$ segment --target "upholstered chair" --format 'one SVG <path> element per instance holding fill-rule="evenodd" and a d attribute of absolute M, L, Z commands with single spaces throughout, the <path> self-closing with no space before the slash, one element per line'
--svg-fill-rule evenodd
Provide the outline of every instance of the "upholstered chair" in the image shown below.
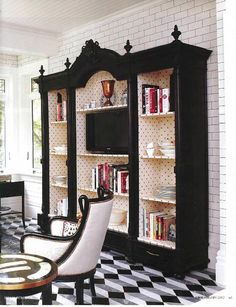
<path fill-rule="evenodd" d="M 55 281 L 64 281 L 75 282 L 76 294 L 76 300 L 78 304 L 83 304 L 83 290 L 84 280 L 89 278 L 92 295 L 95 296 L 94 278 L 96 267 L 104 241 L 111 213 L 113 201 L 113 193 L 102 188 L 98 188 L 98 198 L 89 199 L 86 195 L 79 196 L 79 204 L 82 214 L 81 223 L 77 226 L 73 221 L 70 225 L 67 218 L 59 217 L 52 218 L 50 225 L 51 235 L 45 235 L 38 233 L 24 234 L 21 239 L 21 252 L 44 256 L 56 262 L 58 266 L 58 276 Z M 69 228 L 69 234 L 63 236 L 63 231 L 68 231 Z"/>

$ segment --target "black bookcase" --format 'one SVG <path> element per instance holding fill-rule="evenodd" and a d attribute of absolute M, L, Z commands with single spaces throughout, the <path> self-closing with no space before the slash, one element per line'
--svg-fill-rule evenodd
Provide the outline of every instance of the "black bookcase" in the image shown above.
<path fill-rule="evenodd" d="M 207 111 L 207 60 L 211 54 L 210 50 L 183 43 L 179 39 L 180 32 L 176 26 L 172 34 L 174 38 L 172 43 L 133 53 L 129 52 L 132 47 L 128 40 L 125 48 L 126 52 L 123 56 L 113 51 L 100 47 L 98 43 L 91 40 L 87 41 L 80 54 L 71 66 L 68 59 L 65 64 L 67 69 L 58 73 L 45 76 L 41 67 L 39 80 L 42 103 L 42 118 L 43 148 L 42 153 L 43 175 L 43 196 L 42 213 L 38 217 L 38 222 L 42 229 L 46 232 L 50 209 L 50 189 L 49 136 L 50 124 L 48 118 L 48 92 L 57 90 L 64 89 L 67 97 L 67 160 L 69 216 L 75 220 L 76 216 L 78 195 L 82 192 L 77 185 L 77 180 L 81 170 L 78 161 L 79 142 L 76 133 L 78 127 L 76 104 L 79 99 L 80 89 L 86 89 L 91 79 L 102 71 L 106 71 L 118 82 L 126 82 L 128 97 L 127 105 L 129 117 L 128 133 L 129 137 L 128 162 L 129 166 L 129 194 L 126 199 L 128 214 L 128 226 L 125 232 L 108 229 L 104 245 L 108 248 L 116 250 L 125 254 L 129 260 L 142 262 L 148 265 L 154 266 L 164 271 L 184 276 L 185 272 L 195 267 L 206 267 L 208 263 L 208 134 Z M 153 74 L 154 81 L 160 82 L 160 76 L 167 71 L 171 71 L 167 79 L 170 89 L 172 110 L 170 123 L 175 144 L 175 158 L 168 161 L 164 159 L 149 159 L 142 155 L 143 145 L 142 134 L 145 129 L 146 121 L 152 135 L 156 125 L 165 125 L 165 116 L 159 116 L 153 122 L 151 116 L 142 117 L 141 110 L 142 98 L 140 92 L 140 88 L 143 82 Z M 166 167 L 172 172 L 170 180 L 174 181 L 176 188 L 176 202 L 171 204 L 176 216 L 176 242 L 169 245 L 157 240 L 152 240 L 142 237 L 143 207 L 147 209 L 161 206 L 163 202 L 144 195 L 149 186 L 144 187 L 141 176 L 146 169 L 152 169 L 152 183 L 156 180 L 167 182 L 162 170 Z M 100 108 L 95 108 L 94 112 L 101 112 Z M 166 137 L 164 132 L 161 137 Z M 85 154 L 84 164 L 87 158 Z"/>

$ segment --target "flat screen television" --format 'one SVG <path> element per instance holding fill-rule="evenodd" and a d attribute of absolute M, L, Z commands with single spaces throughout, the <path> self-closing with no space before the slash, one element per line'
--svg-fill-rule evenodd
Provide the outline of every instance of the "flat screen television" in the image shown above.
<path fill-rule="evenodd" d="M 128 109 L 116 110 L 118 109 L 107 112 L 103 112 L 86 114 L 86 149 L 94 153 L 123 154 L 128 154 Z"/>

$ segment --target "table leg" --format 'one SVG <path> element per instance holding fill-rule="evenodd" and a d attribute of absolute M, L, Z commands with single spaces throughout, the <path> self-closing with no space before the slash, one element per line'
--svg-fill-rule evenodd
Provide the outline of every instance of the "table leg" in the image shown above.
<path fill-rule="evenodd" d="M 6 300 L 4 296 L 2 295 L 0 295 L 0 305 L 6 305 Z"/>
<path fill-rule="evenodd" d="M 50 282 L 49 284 L 45 286 L 44 290 L 42 292 L 42 304 L 45 305 L 52 305 L 52 285 Z"/>
<path fill-rule="evenodd" d="M 25 228 L 26 227 L 25 224 L 25 214 L 24 199 L 24 192 L 23 190 L 22 197 L 22 217 L 23 227 Z"/>
<path fill-rule="evenodd" d="M 22 297 L 17 297 L 17 305 L 23 305 L 23 301 Z"/>

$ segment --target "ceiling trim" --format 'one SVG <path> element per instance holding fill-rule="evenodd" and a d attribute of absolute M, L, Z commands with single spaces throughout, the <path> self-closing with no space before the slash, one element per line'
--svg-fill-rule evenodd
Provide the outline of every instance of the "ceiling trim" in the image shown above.
<path fill-rule="evenodd" d="M 55 55 L 58 51 L 58 37 L 54 32 L 54 34 L 41 31 L 33 31 L 35 30 L 23 27 L 17 27 L 14 25 L 10 25 L 5 23 L 1 23 L 0 52 L 5 53 L 20 55 L 21 54 L 28 54 L 40 56 L 50 56 Z"/>
<path fill-rule="evenodd" d="M 49 31 L 45 31 L 40 29 L 31 27 L 27 27 L 20 25 L 12 23 L 5 22 L 1 21 L 0 23 L 1 31 L 3 30 L 1 29 L 8 29 L 20 31 L 37 34 L 40 35 L 56 37 L 58 36 L 58 32 Z"/>

